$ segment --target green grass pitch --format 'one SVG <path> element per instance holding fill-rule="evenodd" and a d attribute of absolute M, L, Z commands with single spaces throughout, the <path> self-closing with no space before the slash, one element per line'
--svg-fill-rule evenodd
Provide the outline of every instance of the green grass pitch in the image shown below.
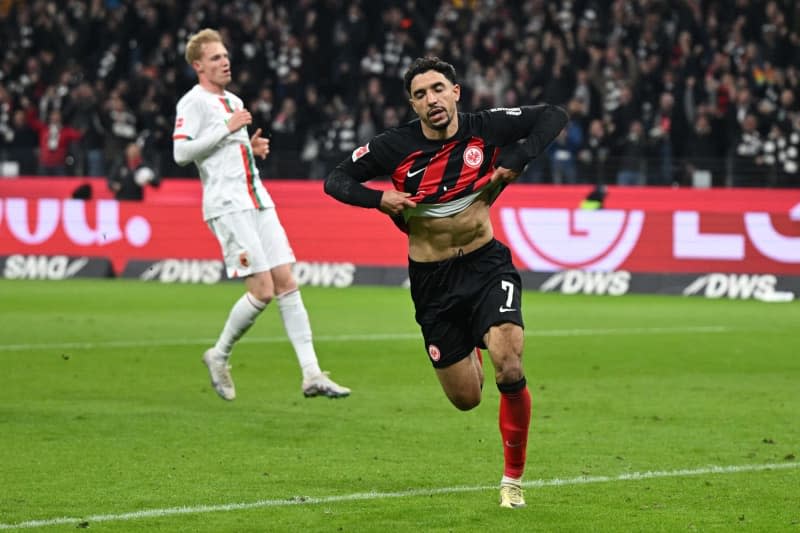
<path fill-rule="evenodd" d="M 498 394 L 488 369 L 483 403 L 471 412 L 458 412 L 444 397 L 425 354 L 405 288 L 303 289 L 322 367 L 354 391 L 349 399 L 303 398 L 298 367 L 275 307 L 270 306 L 235 350 L 232 362 L 238 397 L 230 404 L 219 399 L 210 387 L 200 355 L 215 338 L 242 284 L 170 285 L 118 280 L 78 280 L 61 282 L 0 280 L 0 530 L 186 531 L 193 532 L 252 531 L 484 531 L 800 531 L 800 305 L 652 296 L 598 297 L 525 293 L 526 345 L 525 366 L 534 406 L 524 509 L 504 510 L 497 506 L 497 486 L 503 467 L 497 420 Z"/>

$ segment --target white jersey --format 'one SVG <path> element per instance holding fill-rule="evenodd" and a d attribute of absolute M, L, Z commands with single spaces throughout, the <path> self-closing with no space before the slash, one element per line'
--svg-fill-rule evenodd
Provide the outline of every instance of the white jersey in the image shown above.
<path fill-rule="evenodd" d="M 195 162 L 203 185 L 203 217 L 207 220 L 229 213 L 252 209 L 275 207 L 273 201 L 261 182 L 246 126 L 232 133 L 228 132 L 227 123 L 234 111 L 244 107 L 240 98 L 225 90 L 223 95 L 212 93 L 196 85 L 178 101 L 173 141 L 174 145 L 174 158 L 178 164 L 183 165 Z"/>

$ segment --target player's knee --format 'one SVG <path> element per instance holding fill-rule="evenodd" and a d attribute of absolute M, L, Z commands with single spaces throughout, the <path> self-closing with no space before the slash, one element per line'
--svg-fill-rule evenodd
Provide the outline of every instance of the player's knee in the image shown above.
<path fill-rule="evenodd" d="M 295 292 L 299 290 L 297 283 L 293 279 L 289 282 L 282 283 L 276 282 L 275 285 L 275 294 L 279 297 Z"/>
<path fill-rule="evenodd" d="M 269 304 L 273 300 L 275 296 L 274 292 L 271 287 L 260 287 L 255 289 L 251 289 L 250 292 L 253 296 L 265 305 Z"/>
<path fill-rule="evenodd" d="M 480 398 L 474 399 L 461 399 L 463 398 L 455 399 L 451 398 L 451 403 L 458 409 L 462 411 L 468 411 L 476 407 L 480 404 Z"/>
<path fill-rule="evenodd" d="M 274 286 L 275 294 L 280 295 L 287 294 L 298 290 L 298 284 L 289 265 L 281 265 L 281 266 L 274 268 L 271 272 L 272 281 Z"/>
<path fill-rule="evenodd" d="M 476 392 L 472 391 L 462 391 L 457 393 L 449 395 L 448 397 L 452 404 L 458 409 L 462 411 L 467 411 L 476 407 L 480 404 L 481 398 L 480 390 Z"/>
<path fill-rule="evenodd" d="M 508 383 L 515 382 L 521 379 L 524 374 L 521 359 L 521 355 L 515 354 L 509 354 L 508 356 L 495 359 L 495 378 L 497 383 Z"/>

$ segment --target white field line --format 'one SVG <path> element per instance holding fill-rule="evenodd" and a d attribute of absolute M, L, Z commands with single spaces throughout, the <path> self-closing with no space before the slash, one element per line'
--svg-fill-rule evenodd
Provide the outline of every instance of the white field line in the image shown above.
<path fill-rule="evenodd" d="M 17 351 L 80 349 L 111 348 L 135 348 L 153 346 L 191 346 L 200 345 L 204 346 L 213 344 L 217 340 L 212 338 L 186 338 L 182 339 L 148 339 L 88 342 L 31 343 L 19 344 L 0 344 L 0 352 Z M 732 328 L 721 326 L 687 326 L 681 327 L 606 328 L 535 330 L 525 330 L 525 337 L 555 337 L 643 335 L 673 333 L 721 333 L 732 331 Z M 393 333 L 322 335 L 314 335 L 315 342 L 363 342 L 391 340 L 416 340 L 421 339 L 420 333 Z M 238 344 L 284 343 L 289 341 L 284 335 L 275 337 L 243 337 Z"/>
<path fill-rule="evenodd" d="M 19 529 L 71 524 L 106 522 L 118 522 L 192 514 L 212 513 L 262 508 L 326 504 L 341 502 L 407 498 L 436 495 L 497 490 L 497 486 L 455 486 L 424 489 L 412 489 L 394 492 L 369 492 L 320 497 L 294 496 L 283 499 L 262 500 L 244 503 L 235 503 L 176 507 L 144 510 L 124 513 L 93 515 L 80 518 L 66 517 L 25 521 L 16 523 L 0 523 L 0 530 Z M 627 473 L 614 476 L 584 476 L 569 478 L 542 479 L 524 482 L 526 488 L 537 488 L 631 481 L 722 474 L 728 474 L 795 469 L 800 467 L 800 462 L 790 463 L 757 464 L 734 466 L 710 466 L 701 468 Z"/>

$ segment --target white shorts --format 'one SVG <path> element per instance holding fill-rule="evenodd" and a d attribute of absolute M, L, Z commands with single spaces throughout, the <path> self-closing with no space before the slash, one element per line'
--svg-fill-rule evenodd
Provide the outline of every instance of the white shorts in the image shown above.
<path fill-rule="evenodd" d="M 280 222 L 275 208 L 254 209 L 227 214 L 208 220 L 207 224 L 220 243 L 228 278 L 245 277 L 255 273 L 267 271 L 284 264 L 291 264 L 296 261 L 284 229 Z"/>

